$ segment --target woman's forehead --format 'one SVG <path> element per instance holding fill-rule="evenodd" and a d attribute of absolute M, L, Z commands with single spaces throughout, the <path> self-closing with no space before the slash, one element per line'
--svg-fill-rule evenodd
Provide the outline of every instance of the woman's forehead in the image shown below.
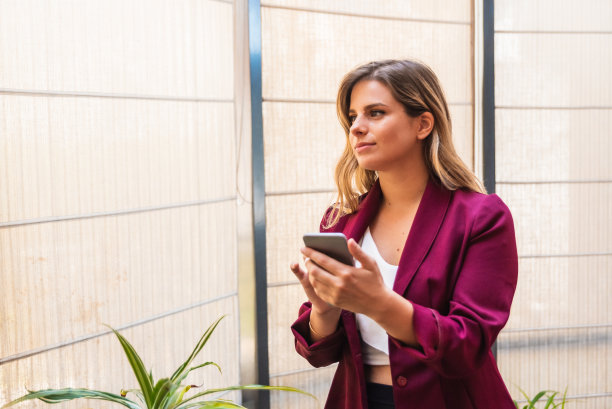
<path fill-rule="evenodd" d="M 379 81 L 375 80 L 362 80 L 355 84 L 351 93 L 349 109 L 360 109 L 373 104 L 382 104 L 391 106 L 399 103 L 394 97 L 388 87 Z"/>

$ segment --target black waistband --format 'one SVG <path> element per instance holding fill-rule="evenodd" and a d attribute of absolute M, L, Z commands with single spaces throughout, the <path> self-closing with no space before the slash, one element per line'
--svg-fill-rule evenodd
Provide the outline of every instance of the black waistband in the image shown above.
<path fill-rule="evenodd" d="M 387 385 L 375 383 L 366 383 L 367 396 L 369 409 L 394 409 L 393 389 L 391 385 Z"/>

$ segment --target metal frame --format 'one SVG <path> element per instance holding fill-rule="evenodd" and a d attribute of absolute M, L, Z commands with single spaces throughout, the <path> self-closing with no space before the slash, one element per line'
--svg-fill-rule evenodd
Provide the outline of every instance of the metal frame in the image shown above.
<path fill-rule="evenodd" d="M 494 72 L 494 0 L 483 0 L 483 89 L 482 98 L 483 160 L 483 179 L 484 185 L 488 193 L 495 193 L 495 92 L 494 83 L 495 79 Z"/>
<path fill-rule="evenodd" d="M 494 0 L 483 0 L 482 9 L 483 33 L 483 53 L 482 57 L 483 71 L 482 96 L 482 144 L 483 166 L 482 170 L 484 186 L 488 193 L 495 193 L 495 99 L 494 54 Z M 496 341 L 490 349 L 497 360 L 498 345 Z"/>
<path fill-rule="evenodd" d="M 266 385 L 270 383 L 268 348 L 267 296 L 266 241 L 265 185 L 264 162 L 263 129 L 262 98 L 261 24 L 261 5 L 260 0 L 248 0 L 249 40 L 249 57 L 251 104 L 252 160 L 253 218 L 253 230 L 255 269 L 256 339 L 257 383 Z M 270 405 L 269 391 L 259 391 L 255 399 L 256 409 L 268 409 Z"/>

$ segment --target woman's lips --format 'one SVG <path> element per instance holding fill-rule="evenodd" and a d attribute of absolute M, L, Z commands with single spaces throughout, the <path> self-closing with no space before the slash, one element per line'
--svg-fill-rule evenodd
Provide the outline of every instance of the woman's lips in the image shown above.
<path fill-rule="evenodd" d="M 361 153 L 367 150 L 375 145 L 375 143 L 359 143 L 355 146 L 354 150 L 355 148 L 356 153 Z"/>

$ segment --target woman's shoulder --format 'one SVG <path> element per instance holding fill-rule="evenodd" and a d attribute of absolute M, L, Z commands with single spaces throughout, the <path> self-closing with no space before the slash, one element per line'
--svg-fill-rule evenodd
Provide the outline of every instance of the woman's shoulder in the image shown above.
<path fill-rule="evenodd" d="M 472 220 L 472 224 L 475 228 L 477 225 L 485 225 L 496 224 L 500 222 L 513 224 L 512 215 L 510 209 L 498 195 L 494 193 L 490 194 L 464 190 L 458 190 L 453 193 L 453 199 L 451 202 L 452 211 L 462 213 L 468 218 Z"/>
<path fill-rule="evenodd" d="M 453 205 L 458 206 L 464 206 L 477 211 L 483 207 L 487 209 L 504 209 L 509 211 L 508 207 L 496 193 L 489 194 L 461 189 L 459 189 L 453 192 Z"/>

